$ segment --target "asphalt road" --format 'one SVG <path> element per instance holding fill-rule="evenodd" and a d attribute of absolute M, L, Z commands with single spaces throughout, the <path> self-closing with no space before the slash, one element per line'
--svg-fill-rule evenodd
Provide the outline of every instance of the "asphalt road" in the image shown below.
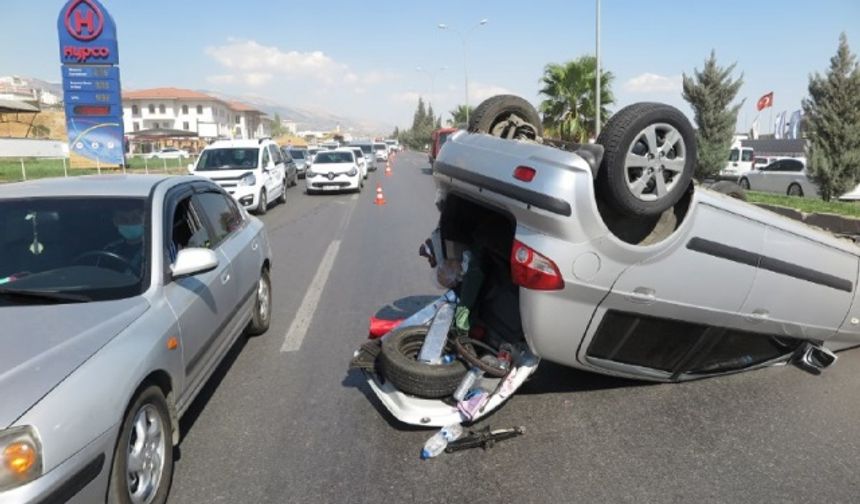
<path fill-rule="evenodd" d="M 265 217 L 274 249 L 274 319 L 268 334 L 238 342 L 181 423 L 183 438 L 179 450 L 170 503 L 191 503 L 500 502 L 856 502 L 860 493 L 860 350 L 843 351 L 837 364 L 818 378 L 787 366 L 682 384 L 652 385 L 609 378 L 543 363 L 534 378 L 500 410 L 480 424 L 496 427 L 526 426 L 527 434 L 488 451 L 462 452 L 427 461 L 419 460 L 420 447 L 433 432 L 400 425 L 382 410 L 358 375 L 346 373 L 353 350 L 366 338 L 368 317 L 381 309 L 410 311 L 426 296 L 438 295 L 425 261 L 417 256 L 417 247 L 435 226 L 434 189 L 425 154 L 403 153 L 396 161 L 391 178 L 373 173 L 361 195 L 303 195 L 303 181 L 289 192 L 287 205 L 273 207 Z M 376 183 L 383 183 L 386 206 L 372 205 Z"/>

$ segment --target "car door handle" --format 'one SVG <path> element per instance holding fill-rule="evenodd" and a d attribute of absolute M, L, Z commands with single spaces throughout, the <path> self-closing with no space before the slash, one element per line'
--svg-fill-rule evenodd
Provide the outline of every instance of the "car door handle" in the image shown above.
<path fill-rule="evenodd" d="M 763 322 L 769 319 L 769 311 L 764 309 L 756 309 L 751 313 L 747 314 L 745 318 L 752 323 L 758 323 Z"/>
<path fill-rule="evenodd" d="M 230 281 L 231 277 L 229 272 L 223 272 L 221 276 L 221 282 L 222 284 L 226 284 Z"/>
<path fill-rule="evenodd" d="M 644 287 L 637 287 L 632 293 L 627 296 L 627 299 L 632 302 L 642 304 L 651 304 L 656 301 L 656 297 L 655 290 L 650 288 Z"/>

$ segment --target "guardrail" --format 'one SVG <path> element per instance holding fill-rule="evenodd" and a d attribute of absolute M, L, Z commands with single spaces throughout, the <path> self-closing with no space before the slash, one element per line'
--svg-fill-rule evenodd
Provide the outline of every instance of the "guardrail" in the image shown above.
<path fill-rule="evenodd" d="M 193 161 L 189 158 L 165 159 L 151 159 L 143 155 L 127 157 L 127 166 L 103 166 L 98 162 L 91 164 L 87 161 L 85 166 L 80 166 L 77 158 L 73 164 L 69 157 L 16 157 L 0 156 L 0 183 L 17 182 L 41 178 L 64 177 L 110 173 L 130 173 L 145 174 L 158 173 L 181 174 L 187 173 L 187 164 Z"/>

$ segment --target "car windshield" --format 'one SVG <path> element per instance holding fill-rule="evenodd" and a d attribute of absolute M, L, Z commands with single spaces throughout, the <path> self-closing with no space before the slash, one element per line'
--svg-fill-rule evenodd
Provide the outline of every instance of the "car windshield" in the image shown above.
<path fill-rule="evenodd" d="M 374 144 L 374 149 L 377 150 L 387 150 L 387 148 L 386 144 Z"/>
<path fill-rule="evenodd" d="M 305 151 L 302 150 L 292 149 L 290 150 L 289 151 L 290 155 L 295 159 L 305 159 Z"/>
<path fill-rule="evenodd" d="M 233 170 L 240 169 L 253 169 L 257 167 L 257 163 L 259 151 L 259 148 L 216 148 L 204 150 L 198 162 L 196 170 L 201 171 Z"/>
<path fill-rule="evenodd" d="M 352 152 L 320 152 L 315 159 L 315 164 L 323 164 L 346 163 L 351 163 L 354 161 Z"/>
<path fill-rule="evenodd" d="M 360 144 L 362 145 L 357 145 L 362 151 L 365 154 L 369 154 L 373 152 L 373 149 L 371 145 L 367 144 Z"/>
<path fill-rule="evenodd" d="M 145 289 L 148 258 L 146 243 L 148 238 L 145 228 L 146 202 L 145 198 L 91 197 L 43 197 L 0 201 L 0 305 L 66 302 L 116 299 L 138 295 Z"/>

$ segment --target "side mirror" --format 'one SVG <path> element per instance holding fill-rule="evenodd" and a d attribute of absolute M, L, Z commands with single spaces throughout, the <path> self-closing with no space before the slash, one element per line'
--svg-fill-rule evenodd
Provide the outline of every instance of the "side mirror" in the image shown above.
<path fill-rule="evenodd" d="M 216 253 L 210 249 L 202 248 L 189 248 L 180 250 L 174 263 L 171 267 L 171 272 L 174 279 L 198 274 L 215 269 L 218 264 L 218 259 Z"/>
<path fill-rule="evenodd" d="M 810 343 L 806 343 L 796 351 L 791 361 L 795 366 L 814 375 L 820 375 L 823 369 L 830 367 L 837 360 L 837 356 L 833 352 L 826 348 L 814 345 Z"/>

